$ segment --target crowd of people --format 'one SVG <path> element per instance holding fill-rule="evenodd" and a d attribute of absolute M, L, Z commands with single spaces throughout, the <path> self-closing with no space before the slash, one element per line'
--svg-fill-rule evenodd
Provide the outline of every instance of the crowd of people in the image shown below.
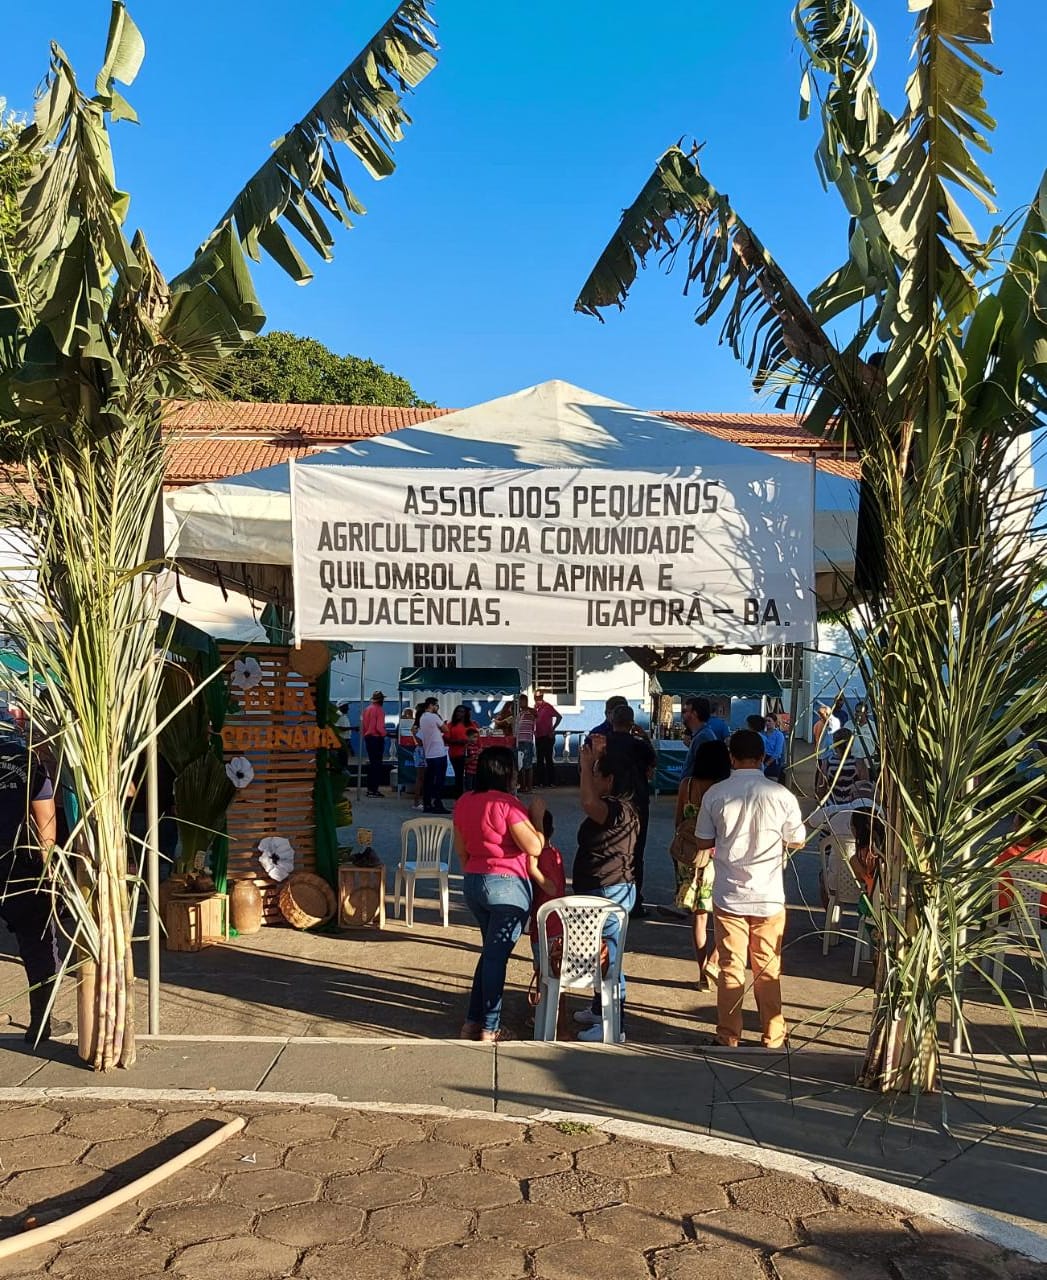
<path fill-rule="evenodd" d="M 746 967 L 751 968 L 764 1045 L 779 1048 L 786 1036 L 780 993 L 781 952 L 786 918 L 783 871 L 788 852 L 807 838 L 798 803 L 785 786 L 786 736 L 776 713 L 748 717 L 746 729 L 733 732 L 704 696 L 684 697 L 681 718 L 688 747 L 676 801 L 671 849 L 676 885 L 672 914 L 689 920 L 699 990 L 717 989 L 717 1043 L 738 1044 Z M 508 957 L 540 904 L 567 891 L 562 858 L 552 841 L 552 817 L 541 792 L 556 785 L 551 746 L 562 715 L 541 690 L 505 703 L 482 734 L 467 704 L 457 705 L 446 722 L 434 696 L 407 713 L 416 770 L 415 811 L 446 815 L 445 789 L 454 800 L 455 840 L 465 873 L 465 898 L 483 938 L 462 1035 L 486 1039 L 501 1037 L 500 1012 Z M 583 739 L 578 762 L 583 820 L 578 831 L 571 886 L 573 893 L 606 897 L 637 919 L 648 913 L 643 894 L 651 786 L 657 763 L 655 748 L 624 696 L 607 699 L 604 718 Z M 869 883 L 877 855 L 879 824 L 858 803 L 872 777 L 873 753 L 863 707 L 859 704 L 850 723 L 842 698 L 818 708 L 815 725 L 817 775 L 823 801 L 814 822 L 859 823 L 852 873 Z M 368 756 L 368 795 L 379 796 L 385 723 L 382 694 L 376 691 L 361 723 Z M 600 993 L 594 992 L 592 1004 L 576 1014 L 582 1040 L 602 1038 Z M 619 944 L 616 916 L 608 922 L 606 942 L 612 958 Z M 507 746 L 481 746 L 491 733 L 506 736 Z M 624 1030 L 625 978 L 620 987 Z"/>
<path fill-rule="evenodd" d="M 677 801 L 675 826 L 691 836 L 670 849 L 677 869 L 677 906 L 692 917 L 699 986 L 717 985 L 717 1044 L 739 1044 L 746 966 L 751 968 L 764 1045 L 773 1050 L 785 1042 L 780 982 L 785 916 L 784 867 L 788 850 L 802 846 L 807 836 L 796 797 L 778 783 L 784 752 L 773 735 L 781 730 L 770 717 L 762 733 L 747 729 L 731 734 L 724 723 L 715 723 L 705 698 L 685 699 L 683 717 L 691 738 Z M 461 1035 L 492 1041 L 507 1037 L 500 1017 L 508 960 L 527 923 L 542 905 L 567 891 L 563 857 L 552 842 L 552 819 L 543 796 L 531 792 L 529 736 L 516 734 L 516 748 L 493 746 L 480 752 L 473 784 L 454 805 L 455 846 L 463 867 L 465 899 L 479 927 L 482 942 Z M 656 765 L 655 751 L 624 698 L 608 700 L 604 720 L 585 737 L 579 753 L 579 794 L 583 813 L 572 866 L 571 889 L 576 894 L 606 898 L 634 917 L 643 910 L 642 891 L 651 779 Z M 595 989 L 591 1004 L 575 1013 L 580 1041 L 603 1039 L 601 996 Z M 621 942 L 618 914 L 609 917 L 604 932 L 608 963 L 614 965 Z M 626 979 L 619 968 L 620 1038 L 626 1035 Z M 513 722 L 531 718 L 524 699 Z"/>
<path fill-rule="evenodd" d="M 556 785 L 553 752 L 556 729 L 562 719 L 561 714 L 539 689 L 531 706 L 528 695 L 520 695 L 516 702 L 508 702 L 494 717 L 487 731 L 473 721 L 471 709 L 463 703 L 456 706 L 447 722 L 440 714 L 438 697 L 429 697 L 412 711 L 404 710 L 404 734 L 413 744 L 413 764 L 415 772 L 414 811 L 436 814 L 448 813 L 444 801 L 449 770 L 451 778 L 451 796 L 455 800 L 476 787 L 482 734 L 489 733 L 513 738 L 517 772 L 513 791 L 524 794 Z M 380 778 L 372 790 L 369 773 L 368 795 L 381 799 Z M 376 691 L 371 701 L 381 697 Z"/>

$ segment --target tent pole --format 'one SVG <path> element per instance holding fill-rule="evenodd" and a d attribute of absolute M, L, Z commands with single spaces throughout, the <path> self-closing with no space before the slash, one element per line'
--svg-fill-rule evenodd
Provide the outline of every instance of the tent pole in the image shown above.
<path fill-rule="evenodd" d="M 362 728 L 362 722 L 365 705 L 365 665 L 366 649 L 361 649 L 360 654 L 361 658 L 360 679 L 360 709 L 359 714 L 360 724 L 358 732 L 357 775 L 356 796 L 357 803 L 361 797 L 361 784 L 364 753 L 365 747 Z"/>
<path fill-rule="evenodd" d="M 788 771 L 788 781 L 792 784 L 795 735 L 797 731 L 797 718 L 799 713 L 800 687 L 804 657 L 804 646 L 800 644 L 793 644 L 789 702 L 790 730 L 787 740 L 786 762 Z"/>
<path fill-rule="evenodd" d="M 146 758 L 147 820 L 146 850 L 148 901 L 148 1008 L 147 1027 L 149 1035 L 155 1036 L 160 1034 L 160 930 L 159 907 L 159 819 L 157 720 L 155 700 L 149 699 L 149 738 Z"/>

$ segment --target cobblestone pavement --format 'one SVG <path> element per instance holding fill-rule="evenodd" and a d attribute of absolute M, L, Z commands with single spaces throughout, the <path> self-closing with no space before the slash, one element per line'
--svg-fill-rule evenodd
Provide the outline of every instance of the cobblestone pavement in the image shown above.
<path fill-rule="evenodd" d="M 839 1188 L 764 1171 L 755 1163 L 617 1138 L 590 1127 L 252 1104 L 235 1109 L 248 1119 L 247 1129 L 192 1166 L 82 1232 L 0 1263 L 1 1277 L 53 1276 L 69 1280 L 147 1280 L 161 1276 L 198 1280 L 264 1280 L 268 1277 L 300 1277 L 304 1280 L 525 1280 L 822 1280 L 845 1275 L 852 1280 L 1041 1280 L 1047 1267 Z M 183 1106 L 121 1105 L 58 1098 L 38 1104 L 0 1107 L 0 1236 L 17 1234 L 30 1216 L 42 1225 L 147 1172 L 233 1117 L 232 1111 Z"/>

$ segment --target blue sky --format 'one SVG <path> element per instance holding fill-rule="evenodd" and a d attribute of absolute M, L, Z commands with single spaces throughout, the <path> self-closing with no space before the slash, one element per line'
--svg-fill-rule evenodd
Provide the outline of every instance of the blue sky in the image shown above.
<path fill-rule="evenodd" d="M 353 232 L 339 232 L 334 264 L 317 263 L 314 283 L 299 289 L 267 265 L 256 276 L 270 325 L 317 337 L 336 350 L 370 356 L 411 380 L 420 394 L 443 405 L 464 406 L 555 376 L 642 407 L 742 411 L 762 406 L 712 328 L 696 329 L 679 281 L 648 272 L 625 313 L 603 324 L 571 313 L 575 294 L 618 220 L 665 148 L 684 134 L 705 141 L 704 168 L 805 290 L 842 257 L 845 224 L 837 198 L 821 192 L 811 161 L 818 125 L 797 121 L 798 52 L 790 26 L 791 0 L 750 0 L 749 4 L 672 0 L 653 6 L 618 0 L 538 0 L 528 6 L 436 0 L 441 63 L 412 98 L 413 127 L 399 150 L 397 174 L 377 185 L 360 172 L 356 190 L 370 210 Z M 142 0 L 129 6 L 147 41 L 147 62 L 128 94 L 142 122 L 115 128 L 118 180 L 132 195 L 131 224 L 142 227 L 165 272 L 180 270 L 276 138 L 309 106 L 392 10 L 392 0 L 299 0 L 292 5 L 242 0 Z M 1030 200 L 1047 159 L 1040 143 L 1047 6 L 1038 0 L 1006 0 L 995 17 L 995 60 L 1006 73 L 989 85 L 990 106 L 1000 122 L 990 166 L 1005 213 Z M 12 108 L 29 109 L 53 37 L 63 44 L 88 87 L 102 58 L 109 0 L 41 0 L 19 7 L 0 47 L 0 93 Z M 866 0 L 881 37 L 880 88 L 890 107 L 901 101 L 912 20 L 904 0 Z"/>

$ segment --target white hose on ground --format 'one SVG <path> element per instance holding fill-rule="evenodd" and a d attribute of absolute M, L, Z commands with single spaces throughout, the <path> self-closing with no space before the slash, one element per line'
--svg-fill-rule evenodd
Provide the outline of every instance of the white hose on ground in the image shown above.
<path fill-rule="evenodd" d="M 10 1257 L 42 1244 L 48 1243 L 86 1224 L 144 1193 L 203 1156 L 243 1129 L 246 1123 L 243 1117 L 237 1117 L 207 1137 L 155 1169 L 89 1205 L 55 1221 L 0 1240 L 0 1259 Z"/>

